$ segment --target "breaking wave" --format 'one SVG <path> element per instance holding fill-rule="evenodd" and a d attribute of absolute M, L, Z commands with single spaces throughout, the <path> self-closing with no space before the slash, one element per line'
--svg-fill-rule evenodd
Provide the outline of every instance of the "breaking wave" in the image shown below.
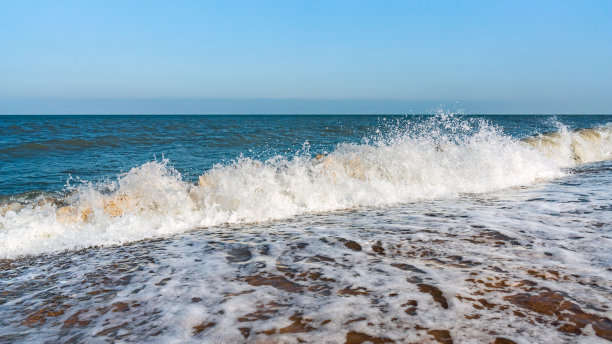
<path fill-rule="evenodd" d="M 229 164 L 218 164 L 200 176 L 196 184 L 188 182 L 166 161 L 153 161 L 134 168 L 111 182 L 97 184 L 84 183 L 66 188 L 62 197 L 39 196 L 35 199 L 5 200 L 0 205 L 0 257 L 7 258 L 101 245 L 119 244 L 229 223 L 248 223 L 286 218 L 305 213 L 330 211 L 363 206 L 379 206 L 430 199 L 451 198 L 467 193 L 483 193 L 560 177 L 567 173 L 566 168 L 589 162 L 612 159 L 612 126 L 571 131 L 562 126 L 558 132 L 542 134 L 519 140 L 502 133 L 500 129 L 483 120 L 465 120 L 447 116 L 437 116 L 422 123 L 404 128 L 395 128 L 392 132 L 365 140 L 360 144 L 340 144 L 332 152 L 310 152 L 308 146 L 292 157 L 277 156 L 264 161 L 248 158 L 239 158 Z"/>
<path fill-rule="evenodd" d="M 524 139 L 524 142 L 533 147 L 554 161 L 559 166 L 567 167 L 579 164 L 608 160 L 612 159 L 612 125 L 598 128 L 582 129 L 571 131 L 562 126 L 558 132 L 547 133 Z"/>

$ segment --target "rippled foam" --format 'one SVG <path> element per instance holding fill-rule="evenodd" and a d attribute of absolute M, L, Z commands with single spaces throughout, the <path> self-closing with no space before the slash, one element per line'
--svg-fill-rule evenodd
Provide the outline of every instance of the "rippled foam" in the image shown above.
<path fill-rule="evenodd" d="M 167 162 L 150 162 L 132 169 L 114 181 L 97 185 L 83 184 L 69 190 L 66 196 L 60 199 L 41 198 L 34 201 L 5 203 L 0 210 L 0 257 L 12 257 L 100 245 L 118 244 L 227 223 L 247 223 L 286 218 L 300 214 L 336 210 L 364 206 L 379 206 L 428 199 L 452 198 L 464 193 L 482 193 L 551 179 L 564 175 L 562 168 L 610 158 L 610 127 L 570 132 L 563 128 L 559 133 L 543 135 L 521 141 L 502 134 L 500 130 L 484 121 L 467 121 L 446 117 L 436 117 L 419 126 L 358 144 L 342 144 L 330 153 L 305 151 L 293 157 L 278 156 L 265 161 L 241 158 L 228 165 L 217 165 L 202 175 L 196 185 L 188 182 Z"/>

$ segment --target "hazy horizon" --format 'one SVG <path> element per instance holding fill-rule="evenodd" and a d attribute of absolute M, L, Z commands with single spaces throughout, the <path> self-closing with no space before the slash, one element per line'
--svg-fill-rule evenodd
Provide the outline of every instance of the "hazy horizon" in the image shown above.
<path fill-rule="evenodd" d="M 112 114 L 134 114 L 138 115 L 155 114 L 165 115 L 172 114 L 212 115 L 285 114 L 433 114 L 441 112 L 467 114 L 531 114 L 554 115 L 596 114 L 607 115 L 612 113 L 601 111 L 602 107 L 598 108 L 591 105 L 580 107 L 563 104 L 551 104 L 544 101 L 517 104 L 511 101 L 463 101 L 425 100 L 363 99 L 39 99 L 26 98 L 14 100 L 0 99 L 0 115 L 30 115 L 43 114 L 47 115 Z"/>

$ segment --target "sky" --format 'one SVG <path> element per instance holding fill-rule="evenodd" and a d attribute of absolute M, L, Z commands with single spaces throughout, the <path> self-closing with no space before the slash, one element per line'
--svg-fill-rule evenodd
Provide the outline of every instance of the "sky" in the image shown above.
<path fill-rule="evenodd" d="M 476 113 L 612 113 L 612 1 L 517 1 L 358 1 L 136 1 L 60 1 L 0 1 L 0 114 L 45 113 L 393 113 L 430 112 L 438 109 Z"/>

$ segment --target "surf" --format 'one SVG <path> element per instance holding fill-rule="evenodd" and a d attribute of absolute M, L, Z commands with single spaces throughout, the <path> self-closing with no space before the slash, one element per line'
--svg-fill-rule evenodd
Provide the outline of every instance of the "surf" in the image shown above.
<path fill-rule="evenodd" d="M 53 197 L 44 194 L 34 198 L 4 200 L 0 206 L 0 257 L 8 258 L 105 245 L 114 245 L 226 224 L 244 224 L 284 219 L 303 214 L 334 211 L 359 207 L 377 207 L 488 192 L 550 180 L 568 174 L 567 168 L 586 163 L 611 159 L 612 141 L 611 126 L 572 131 L 562 126 L 558 132 L 541 134 L 521 139 L 513 138 L 486 120 L 467 120 L 451 116 L 436 116 L 424 122 L 404 127 L 399 126 L 365 139 L 360 143 L 341 143 L 329 152 L 311 152 L 308 145 L 292 156 L 278 155 L 265 160 L 239 157 L 229 163 L 216 165 L 200 175 L 196 183 L 187 181 L 167 160 L 153 161 L 135 167 L 111 181 L 68 185 L 62 193 Z"/>
<path fill-rule="evenodd" d="M 570 130 L 566 127 L 562 126 L 559 131 L 545 133 L 524 139 L 523 142 L 533 147 L 551 159 L 555 161 L 558 165 L 567 167 L 582 164 L 607 160 L 612 159 L 612 124 L 604 127 Z"/>

